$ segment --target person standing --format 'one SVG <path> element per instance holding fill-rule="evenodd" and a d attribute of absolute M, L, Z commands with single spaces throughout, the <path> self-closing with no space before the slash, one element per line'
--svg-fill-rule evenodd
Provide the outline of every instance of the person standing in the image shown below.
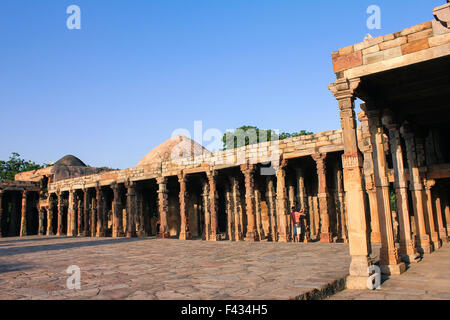
<path fill-rule="evenodd" d="M 292 207 L 291 216 L 291 220 L 293 225 L 293 229 L 294 237 L 293 236 L 294 242 L 300 242 L 301 230 L 301 222 L 300 220 L 302 216 L 305 216 L 304 210 L 303 209 L 299 212 L 295 210 L 295 207 Z"/>

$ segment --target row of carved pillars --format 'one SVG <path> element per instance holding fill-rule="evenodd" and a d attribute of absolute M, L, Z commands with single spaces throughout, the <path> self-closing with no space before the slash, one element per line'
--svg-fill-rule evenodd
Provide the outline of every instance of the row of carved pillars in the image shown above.
<path fill-rule="evenodd" d="M 433 212 L 433 200 L 431 192 L 434 182 L 427 180 L 418 161 L 418 148 L 423 148 L 423 144 L 405 122 L 400 129 L 389 109 L 381 111 L 372 105 L 361 104 L 363 111 L 361 118 L 364 139 L 364 124 L 368 127 L 367 135 L 370 140 L 370 151 L 364 153 L 366 163 L 364 164 L 362 155 L 358 147 L 356 120 L 354 109 L 355 91 L 360 83 L 359 79 L 352 80 L 340 79 L 329 87 L 337 99 L 339 104 L 344 146 L 344 153 L 342 157 L 348 217 L 348 231 L 351 257 L 350 274 L 347 280 L 347 287 L 355 289 L 367 288 L 367 281 L 371 274 L 371 243 L 368 220 L 372 220 L 372 234 L 381 241 L 380 264 L 382 273 L 393 275 L 402 273 L 406 269 L 403 261 L 410 262 L 416 261 L 417 253 L 429 253 L 433 251 L 433 247 L 438 248 L 447 235 L 443 221 L 440 199 L 438 196 L 437 212 Z M 388 171 L 383 125 L 387 128 L 395 179 L 395 187 L 400 234 L 400 245 L 398 251 L 395 244 L 389 189 Z M 412 198 L 415 226 L 415 241 L 413 241 L 409 215 L 407 184 L 402 146 L 399 136 L 402 136 L 405 142 L 410 181 L 409 187 Z M 364 192 L 367 187 L 369 197 L 370 211 L 366 208 Z M 367 173 L 367 166 L 372 166 L 372 171 Z M 436 224 L 434 216 L 439 217 Z M 447 203 L 445 211 L 449 210 Z"/>
<path fill-rule="evenodd" d="M 39 200 L 33 195 L 38 193 L 34 191 L 23 190 L 21 191 L 12 191 L 10 196 L 11 210 L 9 213 L 9 217 L 10 221 L 8 226 L 6 223 L 6 209 L 8 208 L 6 198 L 6 192 L 9 191 L 0 190 L 0 237 L 9 236 L 26 236 L 32 233 L 30 229 L 30 223 L 29 218 L 32 218 L 31 214 L 34 206 L 39 216 L 38 219 L 38 233 L 42 228 L 41 216 L 42 218 L 44 211 L 39 205 Z M 21 203 L 19 212 L 18 200 Z M 17 198 L 20 192 L 20 200 Z M 19 230 L 18 235 L 16 230 Z"/>

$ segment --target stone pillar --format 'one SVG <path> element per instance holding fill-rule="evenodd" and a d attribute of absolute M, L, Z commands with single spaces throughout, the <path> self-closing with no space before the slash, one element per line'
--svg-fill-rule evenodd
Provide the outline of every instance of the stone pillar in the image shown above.
<path fill-rule="evenodd" d="M 96 193 L 96 198 L 97 218 L 97 232 L 96 236 L 99 237 L 105 237 L 105 228 L 104 223 L 105 217 L 104 196 L 100 186 L 95 187 Z"/>
<path fill-rule="evenodd" d="M 168 208 L 169 204 L 168 203 L 167 177 L 157 177 L 158 191 L 158 209 L 160 221 L 160 228 L 158 236 L 160 238 L 170 238 L 170 234 L 168 230 L 168 222 L 167 218 Z"/>
<path fill-rule="evenodd" d="M 388 168 L 386 158 L 383 137 L 383 129 L 380 116 L 380 110 L 366 110 L 369 120 L 369 128 L 371 135 L 371 141 L 373 149 L 374 169 L 374 176 L 375 186 L 377 194 L 378 212 L 381 235 L 380 264 L 381 270 L 383 274 L 392 275 L 398 275 L 402 273 L 406 270 L 405 264 L 401 262 L 395 244 L 393 228 L 392 212 L 391 207 L 388 174 Z M 361 107 L 365 109 L 364 105 Z"/>
<path fill-rule="evenodd" d="M 38 212 L 38 217 L 39 221 L 38 230 L 38 235 L 41 236 L 45 235 L 45 231 L 44 220 L 45 220 L 44 209 L 42 208 L 40 208 L 39 202 L 38 200 L 37 207 L 36 205 Z"/>
<path fill-rule="evenodd" d="M 429 233 L 432 243 L 433 241 L 434 248 L 435 250 L 440 248 L 442 244 L 438 233 L 436 228 L 436 224 L 434 220 L 433 209 L 433 201 L 431 189 L 435 186 L 435 180 L 424 180 L 425 191 L 426 195 L 426 204 L 427 202 L 426 211 L 426 217 L 428 221 Z"/>
<path fill-rule="evenodd" d="M 277 225 L 276 220 L 277 222 L 276 207 L 276 197 L 275 182 L 272 176 L 267 176 L 267 189 L 266 196 L 268 208 L 269 221 L 270 225 L 270 231 L 268 236 L 268 240 L 271 241 L 276 242 L 278 238 L 277 235 Z"/>
<path fill-rule="evenodd" d="M 447 230 L 445 226 L 444 227 L 442 211 L 441 196 L 442 192 L 440 188 L 436 191 L 435 200 L 436 216 L 437 220 L 439 237 L 442 241 L 443 244 L 448 242 L 447 234 Z"/>
<path fill-rule="evenodd" d="M 450 235 L 450 197 L 448 193 L 447 194 L 445 198 L 445 205 L 444 210 L 446 223 L 447 237 L 449 237 Z"/>
<path fill-rule="evenodd" d="M 47 230 L 46 235 L 49 236 L 54 235 L 53 228 L 53 222 L 55 209 L 54 202 L 52 199 L 51 195 L 49 195 L 48 197 L 48 201 L 47 220 Z"/>
<path fill-rule="evenodd" d="M 318 191 L 319 207 L 321 223 L 320 234 L 320 242 L 330 243 L 333 242 L 333 236 L 330 229 L 330 216 L 328 202 L 328 195 L 326 173 L 326 165 L 325 161 L 327 154 L 325 153 L 313 154 L 312 157 L 316 163 L 318 180 Z"/>
<path fill-rule="evenodd" d="M 339 225 L 339 241 L 346 243 L 348 242 L 347 231 L 347 222 L 344 201 L 344 195 L 343 178 L 342 171 L 337 167 L 336 173 L 336 177 L 335 183 L 336 183 L 337 205 Z"/>
<path fill-rule="evenodd" d="M 360 83 L 360 79 L 348 80 L 343 78 L 328 86 L 338 101 L 340 110 L 341 126 L 343 131 L 344 153 L 342 157 L 344 178 L 344 184 L 346 195 L 346 204 L 348 215 L 348 232 L 351 260 L 349 276 L 346 283 L 348 289 L 367 289 L 367 284 L 370 274 L 369 267 L 371 263 L 370 255 L 371 249 L 367 235 L 366 214 L 366 208 L 364 198 L 362 168 L 362 157 L 358 149 L 358 143 L 356 131 L 356 122 L 354 108 L 354 91 Z"/>
<path fill-rule="evenodd" d="M 83 212 L 83 202 L 80 197 L 78 193 L 77 195 L 77 218 L 77 236 L 82 236 L 83 234 L 83 217 L 85 214 L 85 212 Z"/>
<path fill-rule="evenodd" d="M 3 198 L 4 192 L 1 188 L 0 191 L 0 238 L 4 236 L 3 223 L 2 225 L 3 215 Z"/>
<path fill-rule="evenodd" d="M 233 197 L 232 192 L 229 187 L 228 189 L 227 187 L 226 194 L 226 203 L 227 223 L 227 228 L 228 240 L 232 241 L 234 238 L 234 230 L 235 232 L 234 223 L 234 218 Z M 232 185 L 232 181 L 230 181 L 231 183 L 231 187 Z"/>
<path fill-rule="evenodd" d="M 365 185 L 365 190 L 368 196 L 370 213 L 370 234 L 372 243 L 381 243 L 381 237 L 379 221 L 377 197 L 374 178 L 374 169 L 373 148 L 372 144 L 368 118 L 366 112 L 363 110 L 357 115 L 361 123 L 361 138 L 362 142 L 360 146 L 364 159 L 364 164 L 363 168 Z"/>
<path fill-rule="evenodd" d="M 135 229 L 138 237 L 146 237 L 146 232 L 144 226 L 144 208 L 143 197 L 143 193 L 141 189 L 136 189 L 137 212 L 135 216 L 134 215 L 135 221 Z"/>
<path fill-rule="evenodd" d="M 22 194 L 22 199 L 21 216 L 21 220 L 20 237 L 28 236 L 27 235 L 27 201 L 28 193 L 25 189 Z"/>
<path fill-rule="evenodd" d="M 209 186 L 210 220 L 210 228 L 209 241 L 217 241 L 217 230 L 218 226 L 217 209 L 217 204 L 218 196 L 216 186 L 217 175 L 217 171 L 214 170 L 207 173 L 208 180 Z"/>
<path fill-rule="evenodd" d="M 84 194 L 83 201 L 83 205 L 84 221 L 83 226 L 84 228 L 82 236 L 87 237 L 89 234 L 89 224 L 90 218 L 89 220 L 90 215 L 89 204 L 90 199 L 88 189 L 84 188 L 83 190 Z"/>
<path fill-rule="evenodd" d="M 416 236 L 416 247 L 419 253 L 431 253 L 433 250 L 429 236 L 426 232 L 424 209 L 423 188 L 418 166 L 415 146 L 414 135 L 409 129 L 409 125 L 406 123 L 401 126 L 401 133 L 405 141 L 407 153 L 408 169 L 409 167 L 410 185 L 415 220 Z"/>
<path fill-rule="evenodd" d="M 135 217 L 137 213 L 137 200 L 136 187 L 135 182 L 130 181 L 126 184 L 127 192 L 127 216 L 126 237 L 129 237 L 127 238 L 135 237 L 137 236 L 136 232 Z M 161 225 L 162 227 L 162 222 Z"/>
<path fill-rule="evenodd" d="M 261 203 L 261 194 L 260 190 L 256 187 L 254 193 L 255 216 L 256 224 L 256 230 L 257 238 L 261 240 L 265 238 L 264 233 L 264 229 L 262 224 Z"/>
<path fill-rule="evenodd" d="M 255 192 L 254 169 L 254 165 L 248 164 L 244 164 L 246 165 L 241 165 L 241 170 L 244 175 L 245 181 L 245 190 L 246 206 L 247 226 L 246 235 L 244 241 L 259 241 L 259 239 L 256 228 L 255 202 Z"/>
<path fill-rule="evenodd" d="M 309 242 L 311 240 L 310 235 L 310 220 L 309 218 L 310 216 L 308 208 L 308 199 L 306 191 L 305 184 L 304 170 L 301 168 L 296 168 L 297 185 L 299 206 L 301 210 L 305 210 L 306 218 L 304 219 L 305 225 L 303 226 L 305 231 L 304 243 L 305 242 Z"/>
<path fill-rule="evenodd" d="M 204 221 L 204 228 L 205 240 L 209 242 L 210 232 L 210 209 L 209 196 L 210 192 L 209 187 L 209 182 L 206 180 L 204 180 L 203 185 L 203 190 L 202 197 L 203 201 Z"/>
<path fill-rule="evenodd" d="M 241 241 L 243 238 L 242 227 L 240 218 L 242 214 L 241 205 L 240 203 L 241 199 L 239 187 L 239 181 L 236 177 L 232 177 L 232 194 L 233 204 L 234 226 L 234 240 L 237 241 Z"/>
<path fill-rule="evenodd" d="M 111 187 L 114 195 L 113 206 L 113 220 L 112 233 L 112 237 L 123 237 L 123 223 L 122 214 L 123 210 L 122 197 L 121 199 L 119 184 L 115 183 L 111 185 Z"/>
<path fill-rule="evenodd" d="M 397 203 L 397 209 L 400 233 L 399 253 L 403 261 L 407 263 L 417 262 L 418 255 L 413 241 L 410 223 L 410 215 L 408 203 L 408 198 L 407 181 L 406 177 L 399 129 L 393 118 L 392 112 L 389 110 L 384 110 L 383 123 L 389 131 L 390 150 L 392 158 L 395 180 L 394 184 L 396 193 Z"/>
<path fill-rule="evenodd" d="M 285 168 L 287 165 L 287 160 L 283 159 L 280 165 L 276 171 L 277 183 L 277 195 L 276 200 L 277 204 L 276 209 L 277 216 L 278 234 L 278 242 L 287 242 L 290 240 L 287 225 L 287 220 L 286 216 L 289 214 L 287 194 L 286 185 L 286 175 Z"/>
<path fill-rule="evenodd" d="M 75 217 L 75 201 L 74 190 L 70 190 L 69 192 L 68 203 L 67 226 L 67 236 L 71 237 L 75 235 L 76 224 Z"/>
<path fill-rule="evenodd" d="M 187 213 L 186 203 L 188 194 L 187 192 L 186 183 L 187 179 L 185 175 L 182 173 L 178 175 L 178 178 L 180 186 L 179 198 L 180 206 L 180 214 L 181 222 L 179 239 L 182 240 L 186 240 L 191 239 L 191 235 L 190 233 L 188 220 Z"/>
<path fill-rule="evenodd" d="M 91 237 L 95 237 L 96 233 L 96 223 L 97 211 L 96 206 L 97 202 L 95 197 L 92 197 L 90 206 L 91 208 L 91 216 L 90 231 Z"/>

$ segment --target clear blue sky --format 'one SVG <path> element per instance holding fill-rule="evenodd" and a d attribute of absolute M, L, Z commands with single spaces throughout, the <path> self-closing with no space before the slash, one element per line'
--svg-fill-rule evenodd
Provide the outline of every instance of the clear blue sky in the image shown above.
<path fill-rule="evenodd" d="M 202 120 L 204 129 L 216 128 L 222 131 L 244 125 L 252 125 L 292 132 L 304 129 L 316 132 L 340 128 L 337 104 L 326 86 L 335 80 L 330 57 L 332 51 L 361 41 L 369 31 L 373 36 L 390 33 L 433 19 L 431 9 L 446 2 L 442 0 L 345 0 L 339 1 L 263 0 L 0 0 L 0 159 L 7 159 L 12 152 L 18 152 L 25 158 L 41 163 L 57 160 L 66 154 L 74 154 L 89 165 L 119 168 L 133 167 L 150 150 L 170 137 L 174 129 L 183 128 L 193 131 L 194 120 Z M 81 30 L 67 30 L 66 25 L 66 9 L 71 3 L 81 7 Z M 381 6 L 382 30 L 367 30 L 367 7 L 373 4 Z"/>

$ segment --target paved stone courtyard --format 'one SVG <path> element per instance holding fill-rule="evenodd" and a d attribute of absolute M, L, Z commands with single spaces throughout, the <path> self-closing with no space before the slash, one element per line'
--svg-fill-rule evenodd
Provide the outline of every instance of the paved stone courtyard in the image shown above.
<path fill-rule="evenodd" d="M 24 238 L 0 238 L 0 299 L 243 299 L 292 299 L 315 289 L 319 289 L 336 280 L 344 278 L 347 274 L 350 260 L 347 244 L 336 244 L 311 243 L 305 244 L 260 242 L 262 243 L 185 241 L 147 238 L 143 239 L 40 237 L 35 236 Z M 73 264 L 81 268 L 81 290 L 69 290 L 66 286 L 67 279 L 70 275 L 65 270 Z"/>
<path fill-rule="evenodd" d="M 334 300 L 419 300 L 450 300 L 450 273 L 447 271 L 450 270 L 450 244 L 445 244 L 443 247 L 430 255 L 425 255 L 424 259 L 419 263 L 410 265 L 408 270 L 404 274 L 387 279 L 382 285 L 380 289 L 372 291 L 366 290 L 346 290 L 338 293 L 330 298 Z"/>

